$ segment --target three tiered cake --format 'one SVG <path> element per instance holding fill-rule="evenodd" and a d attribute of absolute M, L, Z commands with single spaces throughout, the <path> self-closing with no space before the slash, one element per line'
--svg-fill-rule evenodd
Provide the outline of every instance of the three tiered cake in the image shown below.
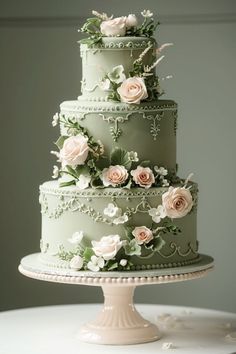
<path fill-rule="evenodd" d="M 54 166 L 53 176 L 56 180 L 47 182 L 40 186 L 40 199 L 42 215 L 42 229 L 40 262 L 50 267 L 62 268 L 75 270 L 108 271 L 147 270 L 174 267 L 179 267 L 200 261 L 196 231 L 197 195 L 197 185 L 190 180 L 191 176 L 184 180 L 177 177 L 176 160 L 177 104 L 173 101 L 159 99 L 163 92 L 155 69 L 163 58 L 162 52 L 170 43 L 158 46 L 152 35 L 157 26 L 150 11 L 145 9 L 142 13 L 143 20 L 139 22 L 136 16 L 132 15 L 115 18 L 93 11 L 94 17 L 88 19 L 80 30 L 89 36 L 81 41 L 80 50 L 82 61 L 82 75 L 81 88 L 82 94 L 77 100 L 63 102 L 60 107 L 60 113 L 53 116 L 53 126 L 59 124 L 61 134 L 56 143 L 59 150 L 51 152 L 56 155 L 60 166 Z"/>

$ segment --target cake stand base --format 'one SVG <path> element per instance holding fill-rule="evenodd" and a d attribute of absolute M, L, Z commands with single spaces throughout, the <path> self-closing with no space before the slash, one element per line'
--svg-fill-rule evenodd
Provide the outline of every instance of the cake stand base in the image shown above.
<path fill-rule="evenodd" d="M 103 308 L 95 320 L 82 327 L 79 334 L 79 338 L 84 341 L 100 344 L 131 344 L 148 342 L 157 340 L 161 337 L 157 326 L 144 319 L 137 311 L 133 303 L 133 296 L 135 288 L 134 286 L 117 287 L 105 285 L 102 288 L 104 296 L 104 304 Z"/>
<path fill-rule="evenodd" d="M 100 344 L 111 344 L 115 345 L 136 344 L 154 341 L 160 339 L 161 335 L 157 326 L 144 319 L 137 311 L 133 302 L 133 295 L 136 286 L 141 285 L 167 283 L 195 279 L 205 276 L 213 267 L 213 260 L 210 256 L 201 255 L 201 261 L 193 265 L 176 268 L 161 269 L 157 270 L 128 272 L 101 272 L 97 273 L 93 272 L 79 271 L 75 272 L 67 269 L 56 269 L 43 265 L 39 259 L 39 254 L 32 254 L 22 259 L 18 270 L 23 274 L 29 277 L 40 280 L 70 284 L 78 284 L 94 286 L 101 286 L 104 294 L 104 305 L 96 319 L 88 323 L 81 328 L 79 334 L 79 338 L 86 342 Z"/>

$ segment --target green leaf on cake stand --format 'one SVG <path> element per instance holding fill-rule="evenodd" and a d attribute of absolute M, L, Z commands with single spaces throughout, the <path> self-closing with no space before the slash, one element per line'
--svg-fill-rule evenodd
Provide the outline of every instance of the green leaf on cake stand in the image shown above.
<path fill-rule="evenodd" d="M 139 256 L 140 254 L 141 256 L 141 246 L 137 244 L 136 240 L 134 239 L 133 239 L 128 243 L 127 243 L 123 246 L 125 251 L 125 254 L 130 256 L 135 255 Z"/>
<path fill-rule="evenodd" d="M 123 166 L 128 170 L 130 170 L 131 166 L 132 166 L 132 162 L 129 157 L 129 155 L 127 151 L 121 148 L 115 148 L 111 153 L 111 165 L 119 165 Z"/>
<path fill-rule="evenodd" d="M 108 271 L 114 270 L 118 268 L 118 262 L 117 262 L 113 260 L 109 260 L 107 264 L 107 266 L 106 266 Z"/>
<path fill-rule="evenodd" d="M 91 258 L 94 254 L 94 253 L 92 249 L 93 248 L 86 247 L 83 253 L 83 259 L 87 262 L 89 262 Z"/>

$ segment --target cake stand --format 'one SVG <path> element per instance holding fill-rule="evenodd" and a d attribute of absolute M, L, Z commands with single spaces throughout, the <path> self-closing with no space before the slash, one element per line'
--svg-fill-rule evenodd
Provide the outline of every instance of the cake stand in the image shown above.
<path fill-rule="evenodd" d="M 79 334 L 79 338 L 84 341 L 91 343 L 121 345 L 142 343 L 154 341 L 160 339 L 161 335 L 157 326 L 146 320 L 137 312 L 133 302 L 133 295 L 136 286 L 176 282 L 190 280 L 200 278 L 206 275 L 213 267 L 213 260 L 210 256 L 202 255 L 199 262 L 191 265 L 179 267 L 140 271 L 107 272 L 74 271 L 67 269 L 54 269 L 41 263 L 39 259 L 39 253 L 26 256 L 22 259 L 18 270 L 24 275 L 34 279 L 67 284 L 76 284 L 102 287 L 104 298 L 104 303 L 103 308 L 94 320 L 88 323 L 81 328 Z"/>

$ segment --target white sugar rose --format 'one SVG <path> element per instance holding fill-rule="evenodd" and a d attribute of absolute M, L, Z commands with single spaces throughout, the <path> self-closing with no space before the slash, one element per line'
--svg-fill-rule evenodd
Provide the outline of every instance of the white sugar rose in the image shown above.
<path fill-rule="evenodd" d="M 144 226 L 140 226 L 142 227 L 135 227 L 135 228 L 132 232 L 132 233 L 136 240 L 139 245 L 146 243 L 144 244 L 146 244 L 150 242 L 153 238 L 153 236 L 152 231 L 148 228 Z"/>
<path fill-rule="evenodd" d="M 105 258 L 103 259 L 105 260 L 109 260 L 115 257 L 117 253 L 120 249 L 122 247 L 123 243 L 121 240 L 119 235 L 111 235 L 107 236 L 103 236 L 100 240 L 101 241 L 91 241 L 93 247 L 92 248 L 96 256 Z"/>
<path fill-rule="evenodd" d="M 120 87 L 118 87 L 117 91 L 120 96 L 122 102 L 129 103 L 140 104 L 140 101 L 145 99 L 148 97 L 147 90 L 145 83 L 143 79 L 139 77 L 131 77 L 125 80 L 124 80 Z"/>
<path fill-rule="evenodd" d="M 141 166 L 138 166 L 136 169 L 131 171 L 131 174 L 133 177 L 134 182 L 142 187 L 146 188 L 150 188 L 153 183 L 155 182 L 155 178 L 153 173 L 151 169 L 147 167 L 145 168 Z"/>
<path fill-rule="evenodd" d="M 168 191 L 163 194 L 162 197 L 162 204 L 164 208 L 166 215 L 171 218 L 180 218 L 188 214 L 192 208 L 193 204 L 193 201 L 192 196 L 189 190 L 184 187 L 169 187 Z"/>
<path fill-rule="evenodd" d="M 102 22 L 100 26 L 101 33 L 106 36 L 113 36 L 111 37 L 118 36 L 125 36 L 126 30 L 126 17 L 122 16 L 123 17 L 120 17 L 112 19 L 105 21 Z"/>
<path fill-rule="evenodd" d="M 124 166 L 116 165 L 115 166 L 111 166 L 108 168 L 103 169 L 101 177 L 103 184 L 106 187 L 110 185 L 114 187 L 115 187 L 122 184 L 126 181 L 128 177 L 128 173 Z"/>
<path fill-rule="evenodd" d="M 62 164 L 62 166 L 64 166 L 68 165 L 74 167 L 77 165 L 83 165 L 88 156 L 89 148 L 87 141 L 88 141 L 88 138 L 80 134 L 76 136 L 71 136 L 65 140 L 62 148 L 60 151 L 60 160 Z"/>
<path fill-rule="evenodd" d="M 138 25 L 138 21 L 136 16 L 133 14 L 129 14 L 126 20 L 126 24 L 127 28 L 137 27 L 136 26 Z"/>

